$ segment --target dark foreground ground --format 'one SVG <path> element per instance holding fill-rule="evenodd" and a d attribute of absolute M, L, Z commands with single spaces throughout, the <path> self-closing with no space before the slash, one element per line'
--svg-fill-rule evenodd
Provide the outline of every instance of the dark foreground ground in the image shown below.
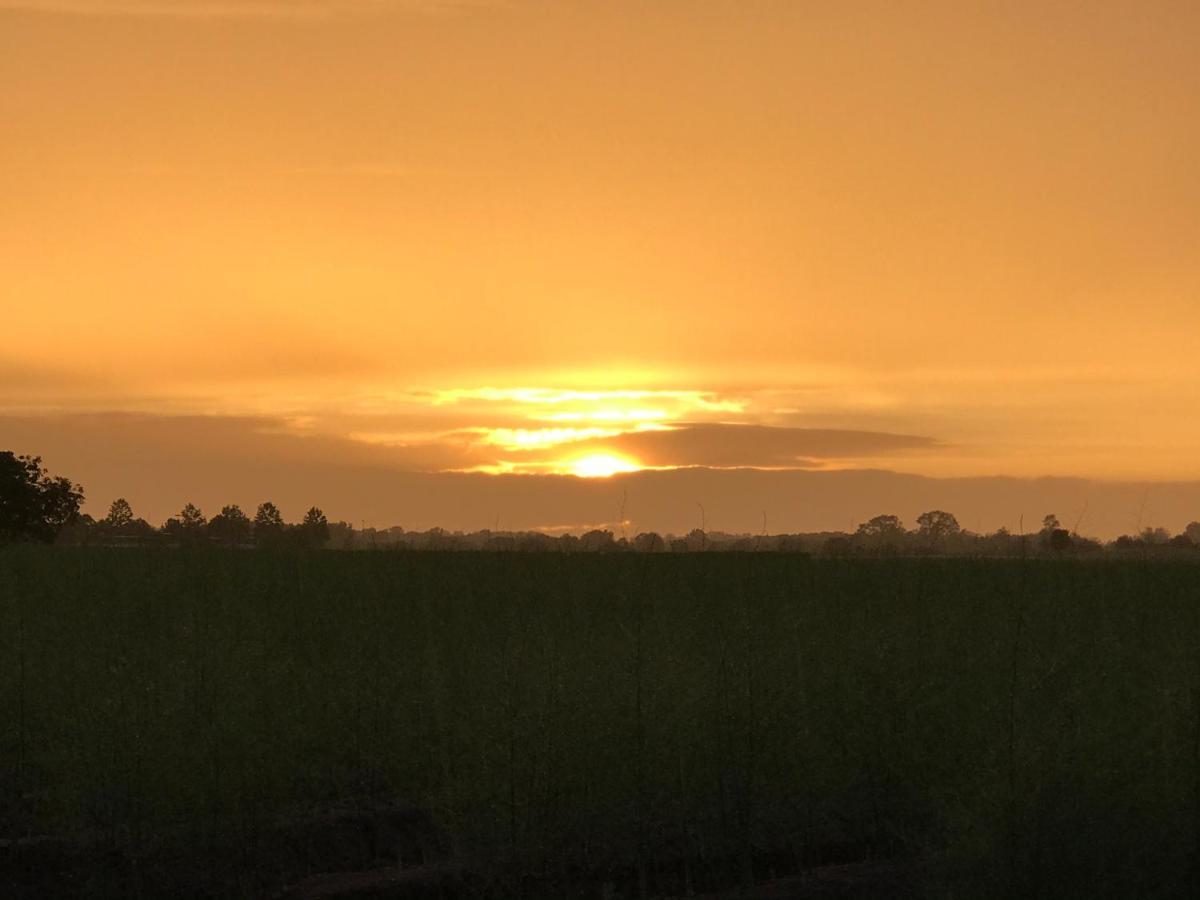
<path fill-rule="evenodd" d="M 191 552 L 187 551 L 0 549 L 0 897 L 457 898 L 816 897 L 1189 897 L 1200 884 L 1200 566 L 1142 561 L 817 560 L 774 554 L 609 555 Z"/>

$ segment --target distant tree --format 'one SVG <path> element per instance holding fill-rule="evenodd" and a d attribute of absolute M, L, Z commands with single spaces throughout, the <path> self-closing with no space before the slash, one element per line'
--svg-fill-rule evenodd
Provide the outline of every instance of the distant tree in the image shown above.
<path fill-rule="evenodd" d="M 1143 529 L 1140 535 L 1141 541 L 1145 544 L 1151 546 L 1164 546 L 1168 544 L 1171 538 L 1169 531 L 1161 527 L 1148 527 Z"/>
<path fill-rule="evenodd" d="M 894 515 L 877 515 L 867 522 L 859 525 L 855 533 L 862 536 L 875 537 L 883 536 L 888 537 L 906 534 L 905 529 L 899 517 Z"/>
<path fill-rule="evenodd" d="M 511 534 L 489 534 L 483 545 L 484 549 L 490 552 L 510 552 L 516 550 L 517 546 L 517 541 Z M 430 549 L 438 549 L 436 546 L 430 547 L 428 543 L 425 545 Z"/>
<path fill-rule="evenodd" d="M 663 538 L 656 532 L 644 532 L 636 535 L 633 541 L 633 549 L 640 552 L 663 552 L 666 548 Z"/>
<path fill-rule="evenodd" d="M 325 546 L 329 540 L 330 534 L 329 526 L 326 517 L 320 509 L 314 506 L 306 513 L 298 530 L 302 545 L 309 549 L 319 549 Z"/>
<path fill-rule="evenodd" d="M 107 516 L 96 524 L 95 530 L 99 539 L 104 542 L 128 543 L 149 543 L 153 541 L 154 528 L 142 518 L 135 517 L 132 507 L 125 498 L 119 498 L 111 504 Z"/>
<path fill-rule="evenodd" d="M 162 527 L 162 532 L 170 541 L 178 543 L 195 544 L 201 542 L 206 536 L 206 520 L 201 510 L 192 503 L 188 503 L 177 516 L 169 518 Z"/>
<path fill-rule="evenodd" d="M 1173 548 L 1187 550 L 1194 549 L 1196 546 L 1191 539 L 1186 533 L 1181 533 L 1170 538 L 1169 545 Z"/>
<path fill-rule="evenodd" d="M 61 529 L 55 539 L 55 543 L 67 546 L 78 546 L 90 544 L 97 535 L 97 523 L 92 516 L 86 513 L 81 513 Z"/>
<path fill-rule="evenodd" d="M 777 536 L 777 549 L 783 552 L 809 555 L 810 548 L 803 535 L 799 534 L 783 534 Z"/>
<path fill-rule="evenodd" d="M 954 536 L 961 532 L 961 528 L 955 517 L 950 513 L 939 510 L 933 510 L 922 514 L 917 518 L 918 534 L 922 536 L 930 547 L 934 547 L 948 537 Z"/>
<path fill-rule="evenodd" d="M 515 547 L 519 552 L 549 552 L 557 549 L 554 539 L 544 534 L 536 532 L 526 532 L 520 536 Z"/>
<path fill-rule="evenodd" d="M 455 549 L 455 536 L 448 532 L 443 528 L 435 526 L 422 534 L 418 535 L 416 544 L 420 549 L 437 551 Z M 506 535 L 507 540 L 505 546 L 497 549 L 515 550 L 515 541 L 510 535 Z M 310 546 L 306 541 L 302 546 Z"/>
<path fill-rule="evenodd" d="M 124 498 L 118 498 L 111 503 L 109 512 L 103 521 L 104 525 L 114 530 L 125 529 L 132 525 L 135 519 L 131 504 Z"/>
<path fill-rule="evenodd" d="M 330 536 L 330 545 L 333 549 L 344 550 L 352 550 L 355 546 L 355 530 L 350 523 L 342 521 L 329 524 Z"/>
<path fill-rule="evenodd" d="M 1041 530 L 1038 536 L 1038 541 L 1043 549 L 1060 554 L 1072 546 L 1072 539 L 1069 531 L 1063 528 L 1057 516 L 1052 513 L 1044 517 Z"/>
<path fill-rule="evenodd" d="M 686 549 L 690 552 L 702 551 L 708 549 L 708 536 L 704 530 L 697 528 L 689 532 L 685 539 L 686 545 Z"/>
<path fill-rule="evenodd" d="M 598 529 L 587 532 L 580 537 L 579 549 L 586 552 L 594 552 L 609 551 L 614 549 L 614 536 L 612 531 Z"/>
<path fill-rule="evenodd" d="M 877 552 L 893 552 L 895 548 L 901 545 L 907 533 L 900 518 L 894 515 L 878 515 L 866 522 L 859 525 L 855 534 L 855 539 L 860 545 L 864 545 Z"/>
<path fill-rule="evenodd" d="M 268 501 L 260 504 L 257 509 L 253 522 L 253 534 L 255 543 L 261 546 L 266 546 L 278 543 L 285 529 L 285 525 L 281 513 L 272 502 Z"/>
<path fill-rule="evenodd" d="M 844 535 L 835 535 L 826 539 L 822 547 L 822 553 L 827 556 L 834 557 L 844 557 L 852 555 L 854 551 L 853 545 L 849 537 Z"/>
<path fill-rule="evenodd" d="M 1056 527 L 1049 531 L 1046 542 L 1046 546 L 1051 550 L 1060 554 L 1071 548 L 1073 544 L 1073 540 L 1071 534 L 1067 530 L 1060 527 Z"/>
<path fill-rule="evenodd" d="M 249 541 L 251 533 L 251 522 L 248 516 L 236 505 L 227 505 L 215 516 L 208 522 L 208 534 L 217 543 L 223 546 L 230 547 L 243 545 Z"/>
<path fill-rule="evenodd" d="M 84 495 L 82 487 L 63 477 L 52 477 L 41 465 L 41 458 L 15 454 L 4 450 L 0 455 L 0 543 L 20 541 L 52 542 L 64 527 L 76 521 Z"/>
<path fill-rule="evenodd" d="M 201 510 L 192 503 L 187 503 L 179 515 L 179 519 L 184 529 L 191 533 L 197 533 L 203 530 L 206 524 L 206 519 Z"/>
<path fill-rule="evenodd" d="M 1200 522 L 1195 521 L 1188 524 L 1183 532 L 1191 541 L 1195 545 L 1200 546 Z"/>

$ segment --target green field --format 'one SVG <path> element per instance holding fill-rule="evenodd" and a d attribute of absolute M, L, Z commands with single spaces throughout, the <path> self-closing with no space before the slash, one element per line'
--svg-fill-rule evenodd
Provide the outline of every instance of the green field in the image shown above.
<path fill-rule="evenodd" d="M 16 839 L 61 835 L 104 851 L 108 864 L 55 889 L 93 896 L 267 896 L 308 871 L 274 844 L 282 821 L 387 800 L 423 806 L 446 836 L 446 854 L 470 864 L 462 895 L 550 897 L 683 896 L 838 862 L 896 860 L 911 866 L 913 897 L 1158 897 L 1195 895 L 1200 854 L 1200 565 L 1139 561 L 819 560 L 776 554 L 495 554 L 165 551 L 10 547 L 0 553 L 0 838 L 9 840 L 9 891 L 36 890 L 38 873 L 14 873 Z"/>

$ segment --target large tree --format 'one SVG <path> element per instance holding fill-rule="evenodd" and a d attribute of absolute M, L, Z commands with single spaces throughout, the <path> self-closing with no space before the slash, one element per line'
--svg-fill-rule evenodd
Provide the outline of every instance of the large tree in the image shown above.
<path fill-rule="evenodd" d="M 114 529 L 120 529 L 128 527 L 136 520 L 130 503 L 124 498 L 118 498 L 111 504 L 109 513 L 103 521 L 108 526 Z"/>
<path fill-rule="evenodd" d="M 855 534 L 855 543 L 878 553 L 893 553 L 903 545 L 907 532 L 900 518 L 894 514 L 878 515 L 859 525 Z"/>
<path fill-rule="evenodd" d="M 201 510 L 192 503 L 188 503 L 176 517 L 169 518 L 162 528 L 163 533 L 172 540 L 188 544 L 197 544 L 202 542 L 206 535 L 206 526 L 207 522 Z"/>
<path fill-rule="evenodd" d="M 298 530 L 301 538 L 302 546 L 312 549 L 319 549 L 324 547 L 328 542 L 330 534 L 327 520 L 323 512 L 318 508 L 314 506 L 306 513 Z"/>
<path fill-rule="evenodd" d="M 209 521 L 208 528 L 209 535 L 219 544 L 223 546 L 239 546 L 249 542 L 251 533 L 251 519 L 236 505 L 228 505 L 222 508 L 221 512 Z"/>
<path fill-rule="evenodd" d="M 956 518 L 950 513 L 940 510 L 933 510 L 922 514 L 917 518 L 918 532 L 932 548 L 945 538 L 958 534 L 961 528 Z"/>
<path fill-rule="evenodd" d="M 41 465 L 40 457 L 17 455 L 10 451 L 1 451 L 0 456 L 0 543 L 16 541 L 52 542 L 62 528 L 76 520 L 84 495 L 82 487 L 63 477 L 52 477 Z"/>
<path fill-rule="evenodd" d="M 878 515 L 866 522 L 859 525 L 856 533 L 861 536 L 870 537 L 895 537 L 904 535 L 906 531 L 900 518 L 894 515 Z"/>
<path fill-rule="evenodd" d="M 280 512 L 273 502 L 267 501 L 259 505 L 253 520 L 253 536 L 255 543 L 259 546 L 272 546 L 278 544 L 286 527 Z"/>
<path fill-rule="evenodd" d="M 154 528 L 142 518 L 136 517 L 131 505 L 125 498 L 119 498 L 114 500 L 106 517 L 95 524 L 95 531 L 102 540 L 116 540 L 119 544 L 127 541 L 148 542 L 153 540 Z"/>

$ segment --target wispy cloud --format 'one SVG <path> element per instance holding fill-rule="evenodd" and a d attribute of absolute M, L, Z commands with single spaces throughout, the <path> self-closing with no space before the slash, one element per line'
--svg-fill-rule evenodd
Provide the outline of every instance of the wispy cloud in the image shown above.
<path fill-rule="evenodd" d="M 316 20 L 398 12 L 438 14 L 498 5 L 494 0 L 0 0 L 0 10 L 61 15 L 100 17 L 135 17 L 209 19 L 259 19 Z"/>

